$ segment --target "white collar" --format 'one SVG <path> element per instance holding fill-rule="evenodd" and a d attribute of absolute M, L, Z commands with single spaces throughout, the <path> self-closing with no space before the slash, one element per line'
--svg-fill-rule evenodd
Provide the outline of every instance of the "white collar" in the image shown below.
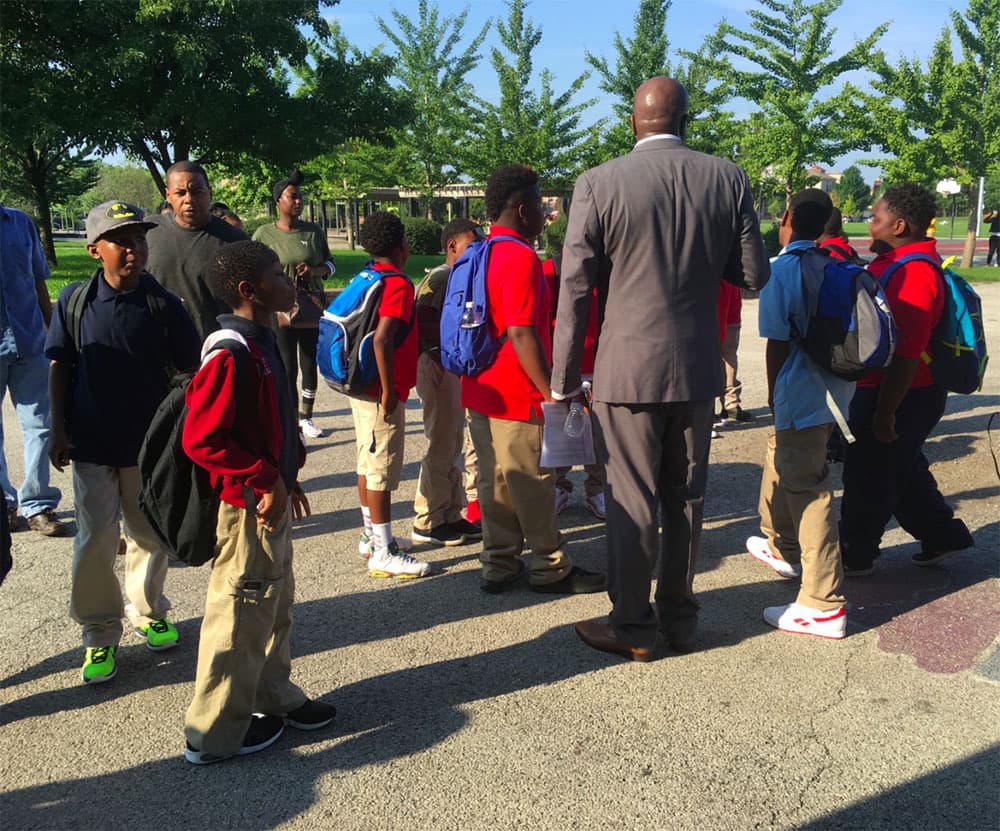
<path fill-rule="evenodd" d="M 673 134 L 665 133 L 661 134 L 656 134 L 648 136 L 636 142 L 634 146 L 637 147 L 645 143 L 653 141 L 653 140 L 666 139 L 682 142 L 683 140 L 681 137 Z"/>

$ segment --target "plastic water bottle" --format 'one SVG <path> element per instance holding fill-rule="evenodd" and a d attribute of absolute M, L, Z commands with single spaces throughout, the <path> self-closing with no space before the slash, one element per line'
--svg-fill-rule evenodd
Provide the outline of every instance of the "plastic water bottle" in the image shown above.
<path fill-rule="evenodd" d="M 564 425 L 564 433 L 571 438 L 579 438 L 584 434 L 585 418 L 582 403 L 576 399 L 570 404 L 569 409 Z"/>
<path fill-rule="evenodd" d="M 477 312 L 474 302 L 466 302 L 460 324 L 462 328 L 474 328 L 482 323 Z"/>

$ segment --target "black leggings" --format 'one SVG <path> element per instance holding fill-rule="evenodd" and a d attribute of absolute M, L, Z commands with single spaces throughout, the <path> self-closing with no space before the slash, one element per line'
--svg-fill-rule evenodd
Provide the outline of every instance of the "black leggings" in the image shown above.
<path fill-rule="evenodd" d="M 996 254 L 997 265 L 1000 265 L 1000 236 L 996 236 L 991 233 L 989 240 L 989 245 L 987 257 L 987 266 L 991 263 Z"/>
<path fill-rule="evenodd" d="M 298 401 L 298 391 L 297 384 L 300 365 L 300 360 L 303 387 L 300 411 L 303 417 L 311 418 L 318 380 L 317 359 L 318 328 L 277 327 L 277 343 L 280 355 L 285 366 L 294 399 Z"/>

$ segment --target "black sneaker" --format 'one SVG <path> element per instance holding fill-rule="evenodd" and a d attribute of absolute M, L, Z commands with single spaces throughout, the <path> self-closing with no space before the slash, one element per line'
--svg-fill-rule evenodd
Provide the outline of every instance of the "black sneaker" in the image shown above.
<path fill-rule="evenodd" d="M 465 536 L 452 525 L 442 523 L 428 531 L 423 531 L 413 528 L 411 536 L 411 540 L 443 546 L 453 546 L 465 544 Z"/>
<path fill-rule="evenodd" d="M 464 537 L 466 542 L 475 541 L 482 539 L 482 530 L 481 526 L 475 524 L 463 518 L 455 522 L 450 523 L 450 527 Z"/>
<path fill-rule="evenodd" d="M 243 740 L 242 746 L 235 755 L 248 755 L 264 749 L 273 744 L 282 734 L 284 727 L 284 719 L 278 716 L 262 715 L 254 715 Z M 188 741 L 184 756 L 187 761 L 193 764 L 204 765 L 222 761 L 230 757 L 214 755 L 195 749 Z"/>
<path fill-rule="evenodd" d="M 727 421 L 735 421 L 739 423 L 748 423 L 752 422 L 756 419 L 751 412 L 742 409 L 738 404 L 733 410 L 724 409 L 721 414 Z"/>
<path fill-rule="evenodd" d="M 569 574 L 560 580 L 553 583 L 529 586 L 532 590 L 541 593 L 564 594 L 580 594 L 600 592 L 606 588 L 606 577 L 602 574 L 588 571 L 577 566 L 573 566 Z"/>
<path fill-rule="evenodd" d="M 926 548 L 922 548 L 921 552 L 914 554 L 911 558 L 911 562 L 917 566 L 929 566 L 937 564 L 966 549 L 973 547 L 974 543 L 970 540 L 966 543 L 958 543 L 951 545 L 932 549 Z"/>
<path fill-rule="evenodd" d="M 500 594 L 514 587 L 521 579 L 526 571 L 524 561 L 517 559 L 517 572 L 513 575 L 505 579 L 499 580 L 492 580 L 482 579 L 480 582 L 480 590 L 488 594 Z"/>
<path fill-rule="evenodd" d="M 286 714 L 285 723 L 290 727 L 301 730 L 315 730 L 326 726 L 333 722 L 336 714 L 335 706 L 320 701 L 308 700 L 303 705 Z"/>

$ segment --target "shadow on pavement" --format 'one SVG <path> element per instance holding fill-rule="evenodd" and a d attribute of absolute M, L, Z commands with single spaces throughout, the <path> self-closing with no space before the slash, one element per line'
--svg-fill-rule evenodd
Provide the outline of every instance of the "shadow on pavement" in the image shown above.
<path fill-rule="evenodd" d="M 898 786 L 799 827 L 803 831 L 869 831 L 873 829 L 962 829 L 966 831 L 994 831 L 1000 819 L 1000 747 L 994 746 L 935 772 Z"/>

